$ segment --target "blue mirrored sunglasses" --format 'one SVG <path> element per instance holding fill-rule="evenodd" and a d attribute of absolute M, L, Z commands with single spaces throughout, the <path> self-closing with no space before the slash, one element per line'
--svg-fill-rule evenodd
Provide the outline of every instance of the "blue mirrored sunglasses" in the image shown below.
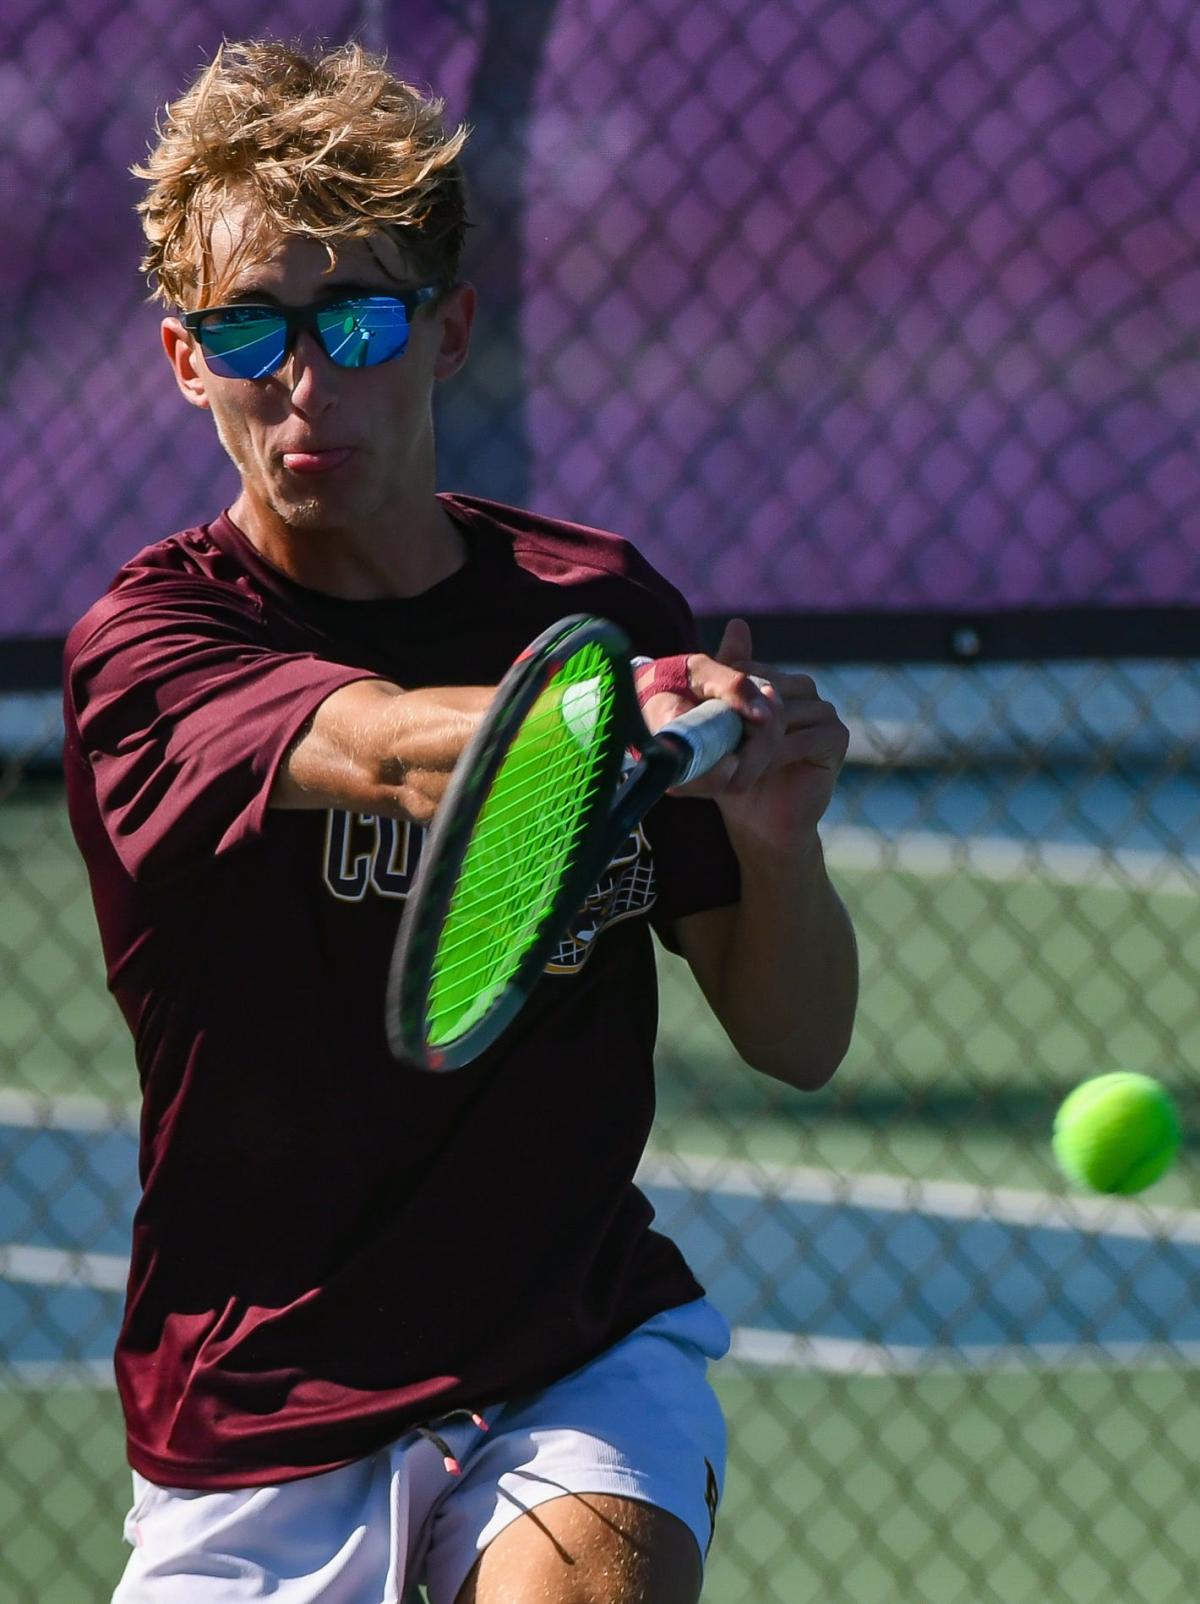
<path fill-rule="evenodd" d="M 221 377 L 254 380 L 270 376 L 284 365 L 301 330 L 312 333 L 330 360 L 342 368 L 372 367 L 401 356 L 407 348 L 411 320 L 417 309 L 440 293 L 441 286 L 427 285 L 400 296 L 356 296 L 298 307 L 253 302 L 206 308 L 181 314 L 184 326 L 196 336 L 210 371 Z"/>

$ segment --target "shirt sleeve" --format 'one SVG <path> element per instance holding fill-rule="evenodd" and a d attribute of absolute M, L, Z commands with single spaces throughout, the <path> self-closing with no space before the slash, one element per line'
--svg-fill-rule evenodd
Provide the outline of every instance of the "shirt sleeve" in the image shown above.
<path fill-rule="evenodd" d="M 322 660 L 317 655 L 274 650 L 255 601 L 232 587 L 194 578 L 174 577 L 107 596 L 68 640 L 65 667 L 66 713 L 78 733 L 79 753 L 91 768 L 99 812 L 122 864 L 135 879 L 150 880 L 186 869 L 214 855 L 229 852 L 261 833 L 272 783 L 290 744 L 319 704 L 343 685 L 379 675 Z"/>
<path fill-rule="evenodd" d="M 644 822 L 655 865 L 657 897 L 651 916 L 656 933 L 670 950 L 679 951 L 674 931 L 674 921 L 689 914 L 737 903 L 740 899 L 740 871 L 717 805 L 709 799 L 686 799 L 666 797 L 658 803 Z"/>

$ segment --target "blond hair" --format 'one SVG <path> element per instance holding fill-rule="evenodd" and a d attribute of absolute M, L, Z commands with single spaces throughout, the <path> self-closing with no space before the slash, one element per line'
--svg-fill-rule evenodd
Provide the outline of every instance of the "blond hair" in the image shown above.
<path fill-rule="evenodd" d="M 150 185 L 138 207 L 148 247 L 140 268 L 152 277 L 153 298 L 183 307 L 211 304 L 221 287 L 212 276 L 211 233 L 225 202 L 245 202 L 236 257 L 227 267 L 262 259 L 281 238 L 297 234 L 323 241 L 333 264 L 337 242 L 387 232 L 419 281 L 449 286 L 456 278 L 466 225 L 464 184 L 459 158 L 468 134 L 465 126 L 447 134 L 442 122 L 443 103 L 394 78 L 383 59 L 352 43 L 312 57 L 286 44 L 252 41 L 224 44 L 189 89 L 169 106 L 148 159 L 131 170 Z"/>

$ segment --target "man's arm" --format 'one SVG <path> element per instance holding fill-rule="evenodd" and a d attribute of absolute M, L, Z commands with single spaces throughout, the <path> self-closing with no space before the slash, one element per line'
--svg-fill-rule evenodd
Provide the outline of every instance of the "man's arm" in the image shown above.
<path fill-rule="evenodd" d="M 849 1045 L 857 999 L 857 954 L 853 931 L 846 910 L 826 874 L 820 841 L 814 831 L 807 842 L 786 858 L 738 852 L 743 894 L 738 904 L 681 918 L 676 928 L 680 946 L 714 1012 L 741 1057 L 755 1069 L 802 1090 L 817 1090 L 833 1076 Z"/>
<path fill-rule="evenodd" d="M 287 809 L 341 809 L 428 823 L 445 789 L 457 759 L 495 695 L 495 687 L 452 687 L 406 691 L 385 680 L 361 680 L 340 688 L 322 702 L 293 743 L 278 772 L 270 794 L 270 806 Z"/>
<path fill-rule="evenodd" d="M 690 790 L 713 797 L 721 810 L 740 868 L 741 896 L 736 905 L 686 916 L 676 925 L 680 945 L 710 1005 L 740 1055 L 754 1068 L 801 1089 L 817 1089 L 830 1079 L 848 1049 L 857 1000 L 857 950 L 849 918 L 826 873 L 817 824 L 827 808 L 846 752 L 848 733 L 832 706 L 820 699 L 809 676 L 780 673 L 750 660 L 750 632 L 742 620 L 731 622 L 715 660 L 698 655 L 689 660 L 693 696 L 730 695 L 738 674 L 762 675 L 772 683 L 773 719 L 752 729 L 739 753 Z M 682 709 L 669 695 L 654 696 L 645 708 L 655 727 Z"/>

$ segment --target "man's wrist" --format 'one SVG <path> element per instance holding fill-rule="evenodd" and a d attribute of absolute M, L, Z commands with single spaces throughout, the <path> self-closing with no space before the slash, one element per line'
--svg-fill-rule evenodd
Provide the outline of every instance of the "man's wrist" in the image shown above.
<path fill-rule="evenodd" d="M 789 884 L 827 877 L 823 845 L 816 823 L 798 830 L 785 849 L 764 840 L 750 828 L 735 819 L 725 818 L 726 829 L 740 865 L 744 882 L 749 877 L 757 877 L 767 881 L 785 881 Z"/>
<path fill-rule="evenodd" d="M 633 659 L 634 685 L 639 704 L 643 709 L 652 697 L 664 692 L 686 699 L 695 705 L 697 699 L 691 690 L 688 654 L 678 654 L 655 659 L 641 657 Z"/>

